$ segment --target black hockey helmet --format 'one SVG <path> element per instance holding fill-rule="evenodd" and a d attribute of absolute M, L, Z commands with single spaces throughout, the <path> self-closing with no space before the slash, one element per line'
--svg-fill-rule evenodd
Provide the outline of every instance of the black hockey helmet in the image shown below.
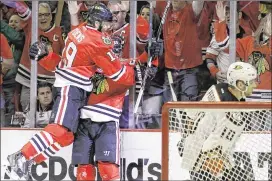
<path fill-rule="evenodd" d="M 109 21 L 109 22 L 113 20 L 112 14 L 105 4 L 101 3 L 97 3 L 93 5 L 89 10 L 89 12 L 88 23 L 94 25 L 94 22 L 97 21 L 101 22 L 104 21 Z"/>

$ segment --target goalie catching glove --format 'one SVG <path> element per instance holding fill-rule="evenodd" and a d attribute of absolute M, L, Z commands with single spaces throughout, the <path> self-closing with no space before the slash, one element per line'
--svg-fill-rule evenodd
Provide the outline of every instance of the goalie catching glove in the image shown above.
<path fill-rule="evenodd" d="M 30 46 L 29 55 L 30 59 L 33 60 L 39 61 L 40 60 L 45 57 L 49 54 L 48 49 L 46 44 L 40 42 L 36 42 Z"/>
<path fill-rule="evenodd" d="M 157 57 L 162 56 L 163 52 L 163 40 L 159 39 L 157 42 L 155 39 L 152 39 L 152 40 L 151 44 L 150 49 L 148 45 L 150 44 L 146 43 L 148 44 L 145 46 L 145 51 L 148 52 L 148 47 L 150 50 L 150 55 L 154 57 Z"/>

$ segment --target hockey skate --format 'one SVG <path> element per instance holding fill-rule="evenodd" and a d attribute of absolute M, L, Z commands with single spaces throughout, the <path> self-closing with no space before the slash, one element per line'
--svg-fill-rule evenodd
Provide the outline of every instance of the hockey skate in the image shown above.
<path fill-rule="evenodd" d="M 7 156 L 7 159 L 10 165 L 12 171 L 16 173 L 17 174 L 19 178 L 24 178 L 26 180 L 32 180 L 31 173 L 31 168 L 33 164 L 33 161 L 31 160 L 29 161 L 28 162 L 22 154 L 21 151 L 19 151 Z"/>

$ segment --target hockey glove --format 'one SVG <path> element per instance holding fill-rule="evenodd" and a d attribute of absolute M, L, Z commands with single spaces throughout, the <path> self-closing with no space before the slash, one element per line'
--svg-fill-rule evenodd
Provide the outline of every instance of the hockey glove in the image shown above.
<path fill-rule="evenodd" d="M 149 68 L 145 66 L 141 66 L 141 70 L 143 77 L 146 73 L 147 76 L 147 79 L 152 80 L 155 76 L 157 72 L 158 68 L 157 67 L 152 65 L 150 68 Z"/>
<path fill-rule="evenodd" d="M 77 15 L 80 10 L 81 7 L 83 3 L 79 3 L 79 5 L 77 1 L 67 1 L 68 6 L 68 10 L 71 16 L 72 15 Z"/>
<path fill-rule="evenodd" d="M 112 39 L 114 43 L 113 52 L 118 55 L 119 53 L 120 55 L 124 47 L 124 38 L 122 36 L 116 35 L 114 35 L 110 38 Z"/>
<path fill-rule="evenodd" d="M 163 52 L 163 40 L 159 39 L 157 42 L 155 39 L 152 39 L 152 42 L 150 48 L 150 55 L 156 57 L 162 56 Z M 148 52 L 149 45 L 147 42 L 147 45 L 145 47 L 145 51 Z"/>
<path fill-rule="evenodd" d="M 44 43 L 36 42 L 30 46 L 29 55 L 30 59 L 38 61 L 47 56 L 48 54 L 48 49 L 46 44 Z"/>

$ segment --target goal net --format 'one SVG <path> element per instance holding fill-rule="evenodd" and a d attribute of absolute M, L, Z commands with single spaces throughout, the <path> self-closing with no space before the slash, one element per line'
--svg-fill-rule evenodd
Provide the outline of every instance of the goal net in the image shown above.
<path fill-rule="evenodd" d="M 162 180 L 232 180 L 272 180 L 271 133 L 271 103 L 254 103 L 226 102 L 222 103 L 210 102 L 174 102 L 163 105 L 162 118 Z"/>

